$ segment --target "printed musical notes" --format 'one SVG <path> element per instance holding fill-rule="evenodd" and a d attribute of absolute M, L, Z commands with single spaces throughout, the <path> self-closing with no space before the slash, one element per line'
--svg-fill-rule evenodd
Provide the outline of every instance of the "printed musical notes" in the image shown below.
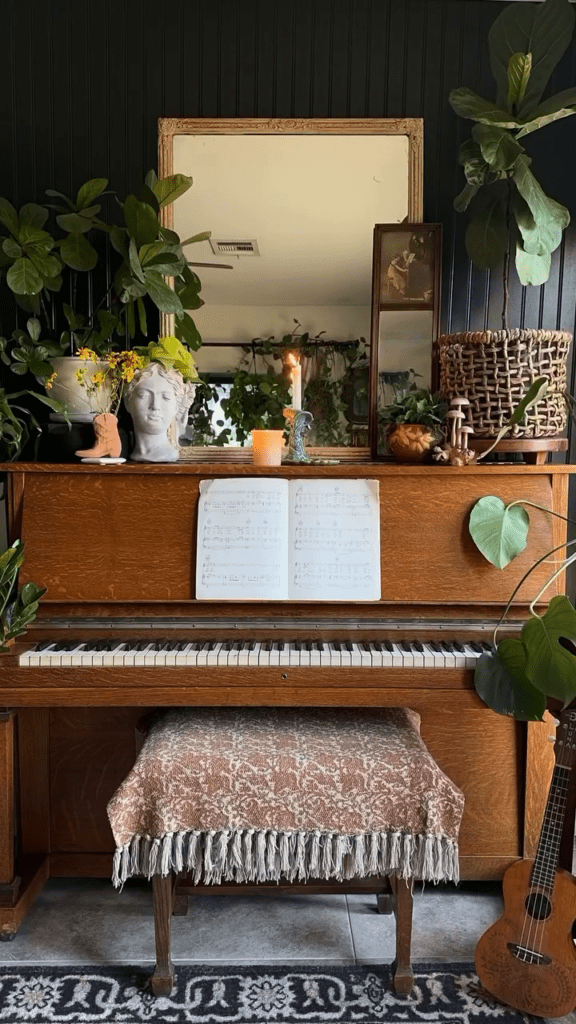
<path fill-rule="evenodd" d="M 313 479 L 227 478 L 201 482 L 198 517 L 196 595 L 199 600 L 231 600 L 374 601 L 380 599 L 379 506 L 378 481 L 358 479 Z"/>

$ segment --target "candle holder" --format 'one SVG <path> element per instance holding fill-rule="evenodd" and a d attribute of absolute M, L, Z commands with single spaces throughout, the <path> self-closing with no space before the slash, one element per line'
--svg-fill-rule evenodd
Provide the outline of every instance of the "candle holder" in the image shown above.
<path fill-rule="evenodd" d="M 288 407 L 283 410 L 283 414 L 289 424 L 290 428 L 288 450 L 288 456 L 284 461 L 288 463 L 310 463 L 311 461 L 305 450 L 304 439 L 303 435 L 309 431 L 312 425 L 314 418 L 310 412 L 298 410 Z"/>

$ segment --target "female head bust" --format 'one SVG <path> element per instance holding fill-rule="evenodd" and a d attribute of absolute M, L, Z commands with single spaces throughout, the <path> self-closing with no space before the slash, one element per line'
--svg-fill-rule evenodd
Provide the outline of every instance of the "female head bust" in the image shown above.
<path fill-rule="evenodd" d="M 182 422 L 186 417 L 195 392 L 195 384 L 184 381 L 180 373 L 155 362 L 151 362 L 143 370 L 138 372 L 125 390 L 124 401 L 133 421 L 136 443 L 130 458 L 136 461 L 161 462 L 172 462 L 178 459 L 178 438 Z"/>

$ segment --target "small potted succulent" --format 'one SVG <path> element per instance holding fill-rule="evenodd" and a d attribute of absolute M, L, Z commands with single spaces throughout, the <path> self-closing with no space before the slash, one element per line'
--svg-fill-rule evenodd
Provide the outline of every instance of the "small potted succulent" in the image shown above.
<path fill-rule="evenodd" d="M 379 413 L 380 424 L 384 427 L 387 445 L 397 462 L 421 462 L 426 460 L 440 437 L 447 409 L 447 404 L 440 394 L 431 392 L 429 388 L 419 388 L 413 383 L 409 390 L 402 394 L 398 394 L 394 401 Z"/>

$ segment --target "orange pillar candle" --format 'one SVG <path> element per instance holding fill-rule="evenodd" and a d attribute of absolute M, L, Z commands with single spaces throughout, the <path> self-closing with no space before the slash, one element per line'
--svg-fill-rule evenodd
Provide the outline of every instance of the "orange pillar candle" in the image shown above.
<path fill-rule="evenodd" d="M 252 437 L 252 448 L 253 464 L 263 466 L 277 466 L 281 465 L 281 460 L 283 437 L 283 430 L 263 430 L 255 429 L 251 431 Z"/>

